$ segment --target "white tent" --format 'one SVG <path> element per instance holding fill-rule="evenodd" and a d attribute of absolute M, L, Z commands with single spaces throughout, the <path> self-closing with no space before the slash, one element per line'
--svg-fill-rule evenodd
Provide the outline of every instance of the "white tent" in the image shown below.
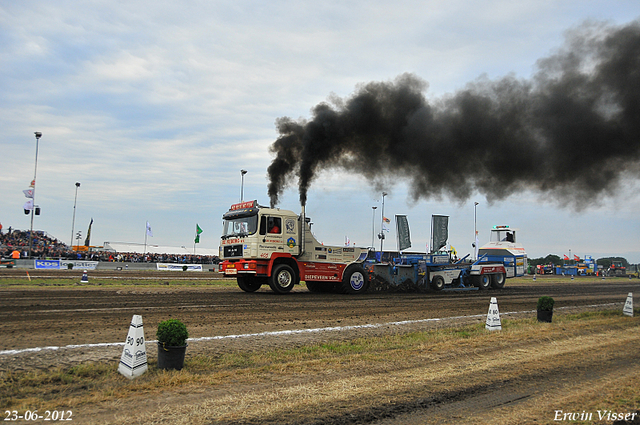
<path fill-rule="evenodd" d="M 193 246 L 190 250 L 184 246 L 180 247 L 164 246 L 152 244 L 146 244 L 146 252 L 144 244 L 137 243 L 115 242 L 103 242 L 104 250 L 121 253 L 138 253 L 142 254 L 146 253 L 159 254 L 184 255 L 194 255 Z M 219 253 L 218 249 L 212 249 L 200 248 L 196 245 L 195 255 L 213 256 L 217 256 Z"/>

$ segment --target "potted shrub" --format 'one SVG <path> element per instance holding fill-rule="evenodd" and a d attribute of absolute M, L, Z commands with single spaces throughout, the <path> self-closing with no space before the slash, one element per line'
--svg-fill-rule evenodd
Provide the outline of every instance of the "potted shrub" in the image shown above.
<path fill-rule="evenodd" d="M 156 335 L 158 340 L 158 368 L 163 369 L 171 369 L 180 370 L 183 368 L 186 349 L 187 345 L 186 341 L 188 337 L 188 331 L 185 325 L 179 319 L 169 319 L 159 323 Z"/>
<path fill-rule="evenodd" d="M 540 322 L 552 322 L 553 311 L 554 303 L 554 298 L 547 296 L 543 296 L 538 299 L 537 306 L 537 320 Z"/>

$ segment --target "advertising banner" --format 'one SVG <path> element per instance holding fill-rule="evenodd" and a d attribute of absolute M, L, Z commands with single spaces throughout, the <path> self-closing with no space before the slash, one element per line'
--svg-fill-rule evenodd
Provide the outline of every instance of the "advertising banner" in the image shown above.
<path fill-rule="evenodd" d="M 90 261 L 68 260 L 57 260 L 50 259 L 46 260 L 35 260 L 35 269 L 68 269 L 68 264 L 73 264 L 73 269 L 96 270 L 98 263 L 97 261 Z"/>
<path fill-rule="evenodd" d="M 203 266 L 200 264 L 190 264 L 168 263 L 157 263 L 157 270 L 168 271 L 183 271 L 185 266 L 187 271 L 203 271 Z"/>
<path fill-rule="evenodd" d="M 38 269 L 60 269 L 60 260 L 35 260 L 35 268 Z"/>
<path fill-rule="evenodd" d="M 69 264 L 73 264 L 73 269 L 94 270 L 96 269 L 99 263 L 98 261 L 92 261 L 72 260 L 61 260 L 60 269 L 67 269 Z"/>

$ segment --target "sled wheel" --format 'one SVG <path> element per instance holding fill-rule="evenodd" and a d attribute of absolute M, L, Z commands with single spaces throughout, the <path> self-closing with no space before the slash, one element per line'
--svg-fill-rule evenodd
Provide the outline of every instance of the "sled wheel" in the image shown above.
<path fill-rule="evenodd" d="M 491 284 L 491 280 L 490 275 L 489 275 L 483 274 L 485 275 L 476 276 L 475 279 L 475 286 L 476 286 L 481 290 L 486 290 L 490 288 Z"/>
<path fill-rule="evenodd" d="M 505 274 L 501 273 L 497 273 L 499 274 L 494 274 L 491 279 L 491 284 L 492 288 L 497 289 L 501 289 L 504 287 L 505 283 Z"/>
<path fill-rule="evenodd" d="M 443 290 L 445 286 L 445 282 L 443 277 L 441 276 L 435 276 L 431 282 L 431 286 L 435 291 L 439 291 Z"/>

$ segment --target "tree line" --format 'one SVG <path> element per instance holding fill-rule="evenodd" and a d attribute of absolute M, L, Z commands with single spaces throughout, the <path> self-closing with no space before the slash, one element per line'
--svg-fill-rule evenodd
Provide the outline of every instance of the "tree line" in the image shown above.
<path fill-rule="evenodd" d="M 574 259 L 566 260 L 563 257 L 553 254 L 546 255 L 548 256 L 537 258 L 529 258 L 527 263 L 531 266 L 546 265 L 552 264 L 555 266 L 559 266 L 569 263 L 567 262 L 575 263 Z M 597 265 L 607 269 L 615 262 L 621 262 L 625 268 L 629 268 L 630 264 L 625 257 L 604 257 L 596 260 Z"/>

